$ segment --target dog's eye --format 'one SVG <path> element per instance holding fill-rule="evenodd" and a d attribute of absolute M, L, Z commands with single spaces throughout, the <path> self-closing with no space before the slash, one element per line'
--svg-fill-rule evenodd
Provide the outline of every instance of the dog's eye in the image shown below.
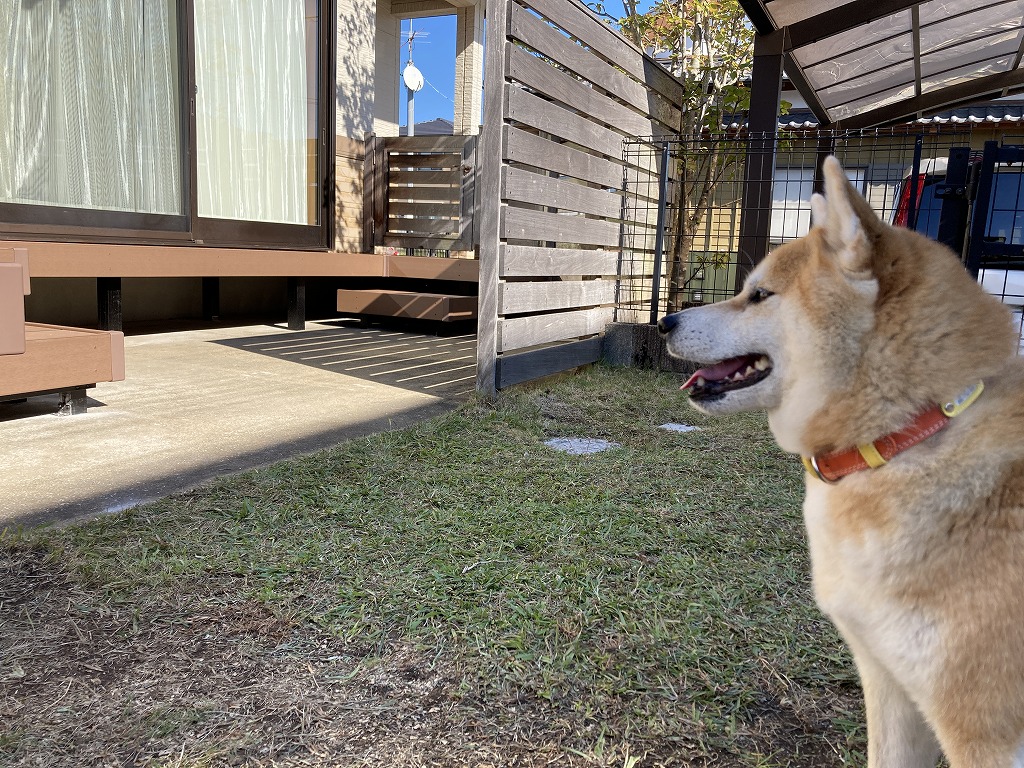
<path fill-rule="evenodd" d="M 757 304 L 774 295 L 772 291 L 760 287 L 751 292 L 749 299 L 749 303 L 753 304 Z"/>

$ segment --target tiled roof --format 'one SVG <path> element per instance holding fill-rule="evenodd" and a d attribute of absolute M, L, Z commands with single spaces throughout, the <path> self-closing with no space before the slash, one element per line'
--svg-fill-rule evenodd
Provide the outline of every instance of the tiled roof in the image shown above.
<path fill-rule="evenodd" d="M 958 124 L 984 124 L 995 125 L 1004 124 L 1013 125 L 1020 124 L 1024 118 L 1024 104 L 1004 104 L 993 102 L 941 112 L 929 117 L 911 121 L 915 124 L 925 125 Z M 792 130 L 816 128 L 819 123 L 810 110 L 795 109 L 786 115 L 781 116 L 779 124 L 781 128 Z"/>

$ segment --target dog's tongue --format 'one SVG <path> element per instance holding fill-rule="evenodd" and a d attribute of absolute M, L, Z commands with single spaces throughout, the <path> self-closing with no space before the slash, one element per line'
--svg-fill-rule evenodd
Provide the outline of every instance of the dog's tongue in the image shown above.
<path fill-rule="evenodd" d="M 698 378 L 702 378 L 708 381 L 716 381 L 725 379 L 731 376 L 740 370 L 745 368 L 748 363 L 749 356 L 742 356 L 728 359 L 714 365 L 699 369 L 682 385 L 681 389 L 684 390 L 693 386 Z"/>

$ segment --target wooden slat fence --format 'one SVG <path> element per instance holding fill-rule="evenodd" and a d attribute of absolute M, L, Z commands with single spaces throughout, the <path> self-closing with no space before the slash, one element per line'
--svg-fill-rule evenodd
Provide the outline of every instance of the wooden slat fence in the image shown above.
<path fill-rule="evenodd" d="M 372 251 L 374 246 L 388 246 L 442 250 L 473 250 L 476 241 L 474 229 L 476 136 L 414 136 L 410 137 L 373 137 L 368 140 L 364 163 L 365 195 L 364 220 L 364 250 Z"/>
<path fill-rule="evenodd" d="M 486 393 L 598 360 L 602 333 L 612 318 L 620 280 L 643 276 L 622 274 L 622 241 L 625 213 L 642 207 L 626 204 L 628 195 L 644 194 L 657 174 L 657 167 L 640 167 L 624 159 L 623 142 L 627 137 L 673 135 L 680 129 L 683 85 L 576 0 L 488 0 L 487 81 L 484 110 L 484 133 L 481 138 L 478 221 L 481 268 L 477 389 Z M 630 231 L 648 229 L 653 240 L 653 222 L 629 222 Z"/>

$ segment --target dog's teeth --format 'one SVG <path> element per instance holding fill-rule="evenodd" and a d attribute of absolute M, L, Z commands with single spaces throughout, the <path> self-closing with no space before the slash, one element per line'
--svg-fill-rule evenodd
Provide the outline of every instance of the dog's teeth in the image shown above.
<path fill-rule="evenodd" d="M 748 366 L 743 375 L 745 376 L 749 376 L 755 373 L 755 368 L 752 366 Z"/>
<path fill-rule="evenodd" d="M 698 377 L 695 381 L 694 384 L 699 387 L 703 386 L 706 384 L 706 380 L 702 377 Z"/>
<path fill-rule="evenodd" d="M 762 356 L 757 359 L 754 365 L 757 371 L 763 371 L 767 369 L 769 364 L 767 357 Z"/>
<path fill-rule="evenodd" d="M 738 371 L 732 376 L 732 381 L 739 381 L 743 379 L 744 378 L 744 374 Z"/>

